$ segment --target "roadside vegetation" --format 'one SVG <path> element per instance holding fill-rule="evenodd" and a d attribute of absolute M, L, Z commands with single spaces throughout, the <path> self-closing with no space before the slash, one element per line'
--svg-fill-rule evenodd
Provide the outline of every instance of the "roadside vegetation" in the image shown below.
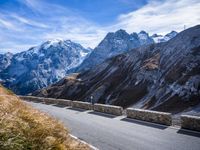
<path fill-rule="evenodd" d="M 70 136 L 68 130 L 58 121 L 44 113 L 41 112 L 33 108 L 22 101 L 10 91 L 6 89 L 0 85 L 0 150 L 86 150 L 91 149 L 86 145 L 81 143 Z"/>

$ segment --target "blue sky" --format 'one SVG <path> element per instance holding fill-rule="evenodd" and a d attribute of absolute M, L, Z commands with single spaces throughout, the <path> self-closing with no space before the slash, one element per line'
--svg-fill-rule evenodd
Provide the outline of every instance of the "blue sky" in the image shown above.
<path fill-rule="evenodd" d="M 56 39 L 70 39 L 81 44 L 86 47 L 90 47 L 94 48 L 108 32 L 112 32 L 121 28 L 130 33 L 133 32 L 138 32 L 141 30 L 145 30 L 151 34 L 156 33 L 164 34 L 173 30 L 181 31 L 184 25 L 190 27 L 200 23 L 200 0 L 0 0 L 0 53 L 8 52 L 18 52 L 24 50 L 26 50 L 32 46 L 37 45 L 47 40 Z"/>

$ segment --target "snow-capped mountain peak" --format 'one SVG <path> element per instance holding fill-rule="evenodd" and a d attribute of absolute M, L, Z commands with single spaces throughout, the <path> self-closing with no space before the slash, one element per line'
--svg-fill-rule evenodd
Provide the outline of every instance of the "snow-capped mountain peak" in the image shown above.
<path fill-rule="evenodd" d="M 142 30 L 142 31 L 139 32 L 138 35 L 140 43 L 140 45 L 144 45 L 152 43 L 154 43 L 153 39 L 150 37 L 148 33 Z"/>
<path fill-rule="evenodd" d="M 154 40 L 155 43 L 165 42 L 175 37 L 178 33 L 175 31 L 170 31 L 172 32 L 168 33 L 167 34 L 163 36 L 163 35 L 154 34 L 150 37 Z"/>
<path fill-rule="evenodd" d="M 52 47 L 56 47 L 60 45 L 61 46 L 73 46 L 71 45 L 76 44 L 70 40 L 56 39 L 52 39 L 54 40 L 49 40 L 41 44 L 40 47 L 44 48 L 42 49 L 47 49 L 52 46 Z"/>
<path fill-rule="evenodd" d="M 18 94 L 26 94 L 33 91 L 47 86 L 57 81 L 62 78 L 66 75 L 68 70 L 80 65 L 85 58 L 91 51 L 91 49 L 87 49 L 80 45 L 69 40 L 64 40 L 56 39 L 54 40 L 50 40 L 43 43 L 37 46 L 30 48 L 29 50 L 18 53 L 12 56 L 12 58 L 5 56 L 9 54 L 7 54 L 0 56 L 0 64 L 4 64 L 5 67 L 0 67 L 0 78 L 5 81 L 5 85 L 11 89 Z M 6 57 L 7 61 L 3 61 Z"/>
<path fill-rule="evenodd" d="M 171 32 L 165 35 L 164 38 L 167 40 L 169 40 L 175 37 L 178 33 L 175 31 L 171 31 Z"/>
<path fill-rule="evenodd" d="M 142 31 L 139 32 L 138 35 L 140 39 L 147 39 L 148 37 L 148 33 L 142 30 Z"/>
<path fill-rule="evenodd" d="M 47 49 L 51 46 L 55 46 L 54 47 L 58 46 L 60 42 L 64 42 L 63 41 L 62 39 L 52 39 L 54 40 L 49 40 L 41 45 L 43 47 L 46 49 Z"/>

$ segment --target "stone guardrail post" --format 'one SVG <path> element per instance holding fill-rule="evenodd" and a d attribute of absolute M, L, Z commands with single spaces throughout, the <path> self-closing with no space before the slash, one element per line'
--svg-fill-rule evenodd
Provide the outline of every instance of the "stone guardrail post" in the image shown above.
<path fill-rule="evenodd" d="M 114 115 L 122 115 L 123 109 L 122 107 L 118 106 L 109 105 L 101 104 L 94 104 L 94 111 L 105 113 L 106 113 Z"/>
<path fill-rule="evenodd" d="M 58 106 L 59 105 L 68 106 L 72 106 L 72 101 L 71 100 L 61 99 L 56 99 L 57 101 Z"/>
<path fill-rule="evenodd" d="M 186 115 L 181 115 L 181 128 L 183 128 L 193 130 L 200 131 L 200 116 L 196 116 Z"/>
<path fill-rule="evenodd" d="M 93 105 L 92 104 L 88 102 L 76 101 L 72 101 L 72 107 L 77 108 L 79 108 L 89 110 L 93 110 Z"/>
<path fill-rule="evenodd" d="M 127 117 L 130 118 L 146 121 L 155 123 L 162 124 L 170 126 L 172 123 L 172 118 L 171 113 L 160 112 L 156 111 L 147 110 L 139 109 L 129 108 L 125 111 L 127 112 Z"/>

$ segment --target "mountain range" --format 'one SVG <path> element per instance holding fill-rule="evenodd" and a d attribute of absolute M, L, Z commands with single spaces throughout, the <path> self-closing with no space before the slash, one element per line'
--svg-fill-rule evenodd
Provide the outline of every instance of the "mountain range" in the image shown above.
<path fill-rule="evenodd" d="M 173 31 L 169 33 L 164 36 L 155 34 L 153 36 L 149 36 L 148 32 L 142 31 L 138 33 L 132 32 L 134 33 L 129 34 L 124 30 L 120 29 L 119 31 L 113 32 L 108 33 L 105 37 L 99 44 L 83 62 L 80 66 L 69 71 L 70 72 L 77 72 L 84 71 L 90 69 L 95 66 L 99 64 L 100 64 L 107 59 L 117 55 L 128 51 L 129 50 L 145 45 L 147 45 L 155 43 L 165 42 L 174 37 L 177 35 L 177 32 Z"/>
<path fill-rule="evenodd" d="M 38 46 L 30 48 L 29 50 L 20 53 L 14 54 L 7 53 L 3 55 L 2 53 L 0 56 L 0 65 L 1 63 L 0 72 L 0 77 L 2 83 L 7 87 L 11 89 L 18 94 L 26 94 L 47 86 L 57 81 L 62 78 L 66 75 L 68 70 L 81 64 L 83 60 L 91 51 L 91 49 L 87 49 L 80 45 L 69 40 L 50 40 L 52 41 L 47 41 Z"/>
<path fill-rule="evenodd" d="M 82 72 L 82 71 L 90 69 L 95 66 L 101 63 L 107 59 L 123 53 L 135 48 L 139 47 L 143 45 L 147 45 L 152 44 L 156 42 L 164 42 L 176 36 L 177 32 L 174 31 L 164 36 L 159 35 L 158 37 L 154 36 L 149 36 L 149 34 L 144 31 L 137 33 L 133 33 L 129 34 L 124 30 L 120 29 L 119 31 L 113 32 L 108 33 L 98 46 L 93 50 L 89 48 L 85 48 L 79 44 L 73 42 L 69 40 L 50 40 L 43 43 L 26 51 L 21 52 L 16 54 L 8 53 L 4 54 L 0 54 L 0 80 L 4 85 L 12 90 L 17 94 L 23 95 L 48 86 L 56 82 L 70 73 Z"/>
<path fill-rule="evenodd" d="M 125 52 L 116 56 L 109 58 L 91 69 L 67 76 L 58 82 L 48 87 L 33 93 L 32 95 L 48 97 L 63 98 L 75 100 L 109 104 L 123 106 L 124 108 L 128 107 L 132 107 L 177 113 L 185 111 L 195 110 L 200 108 L 200 31 L 200 25 L 196 26 L 183 31 L 168 41 L 155 44 L 144 45 Z M 85 60 L 90 58 L 90 56 L 96 51 L 94 50 Z M 114 34 L 120 34 L 125 31 L 120 31 Z M 100 43 L 98 47 L 102 47 L 102 43 Z M 108 34 L 107 37 L 112 36 L 112 34 Z M 123 48 L 127 47 L 127 43 Z M 106 45 L 105 47 L 110 48 Z"/>

